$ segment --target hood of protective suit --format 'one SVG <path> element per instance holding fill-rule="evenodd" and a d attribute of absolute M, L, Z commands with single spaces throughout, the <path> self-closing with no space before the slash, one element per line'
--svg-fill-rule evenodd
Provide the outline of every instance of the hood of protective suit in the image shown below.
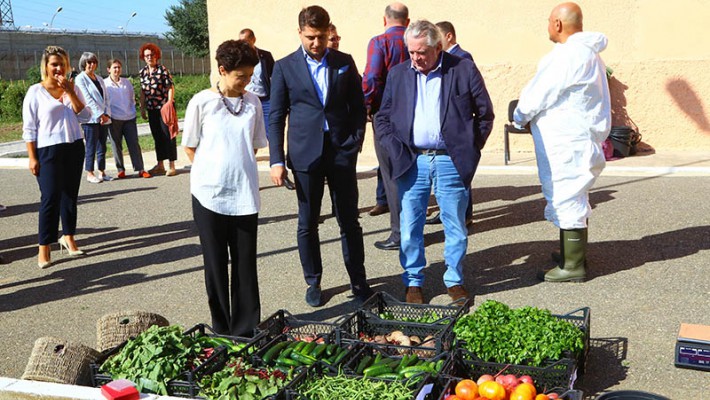
<path fill-rule="evenodd" d="M 589 48 L 596 53 L 599 53 L 606 49 L 608 43 L 608 39 L 604 34 L 597 32 L 578 32 L 568 37 L 567 43 L 581 44 Z"/>

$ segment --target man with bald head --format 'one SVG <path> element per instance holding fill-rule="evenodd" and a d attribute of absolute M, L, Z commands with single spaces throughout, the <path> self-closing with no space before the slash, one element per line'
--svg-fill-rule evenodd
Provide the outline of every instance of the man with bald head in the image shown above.
<path fill-rule="evenodd" d="M 391 4 L 386 7 L 383 20 L 385 32 L 372 38 L 368 45 L 367 60 L 362 83 L 368 117 L 372 120 L 374 116 L 379 110 L 382 100 L 388 73 L 393 67 L 409 59 L 404 39 L 404 31 L 409 24 L 408 9 L 404 4 L 396 2 Z M 375 135 L 374 145 L 379 164 L 378 175 L 377 205 L 370 211 L 370 215 L 374 216 L 390 212 L 390 234 L 385 240 L 375 241 L 375 247 L 382 250 L 398 250 L 400 245 L 400 209 L 396 182 L 390 178 L 390 165 L 389 156 L 384 150 Z"/>
<path fill-rule="evenodd" d="M 539 175 L 543 194 L 546 200 L 545 217 L 560 229 L 560 256 L 557 266 L 538 275 L 542 280 L 554 282 L 583 281 L 586 277 L 587 224 L 591 211 L 588 193 L 605 166 L 602 144 L 609 134 L 611 122 L 610 100 L 605 64 L 598 54 L 607 47 L 607 38 L 601 33 L 583 31 L 583 18 L 581 9 L 576 3 L 566 2 L 555 7 L 549 16 L 548 31 L 550 40 L 556 44 L 552 51 L 540 61 L 536 75 L 522 91 L 514 116 L 514 123 L 521 127 L 529 124 L 533 135 Z"/>

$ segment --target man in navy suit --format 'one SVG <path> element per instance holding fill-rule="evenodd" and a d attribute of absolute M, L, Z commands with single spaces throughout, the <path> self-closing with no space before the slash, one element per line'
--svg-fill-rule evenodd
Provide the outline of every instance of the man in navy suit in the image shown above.
<path fill-rule="evenodd" d="M 460 45 L 457 42 L 456 32 L 452 23 L 448 21 L 437 22 L 436 24 L 442 35 L 442 40 L 443 50 L 453 55 L 473 61 L 472 55 L 468 52 L 462 49 Z M 473 223 L 472 212 L 472 202 L 466 210 L 466 225 L 468 226 Z M 433 217 L 426 220 L 426 224 L 441 224 L 440 214 L 436 213 Z"/>
<path fill-rule="evenodd" d="M 442 36 L 438 28 L 429 21 L 422 20 L 411 23 L 405 32 L 405 40 L 411 60 L 395 66 L 388 75 L 381 107 L 375 118 L 375 135 L 390 156 L 392 178 L 396 179 L 401 203 L 400 225 L 401 233 L 400 261 L 404 270 L 403 276 L 406 302 L 423 303 L 423 270 L 426 265 L 423 232 L 429 195 L 433 187 L 441 212 L 445 235 L 444 255 L 446 270 L 443 278 L 449 295 L 454 302 L 463 303 L 469 295 L 463 284 L 463 261 L 467 248 L 467 236 L 465 212 L 470 200 L 470 186 L 481 156 L 481 152 L 491 131 L 494 117 L 492 104 L 480 72 L 472 61 L 454 56 L 442 51 Z"/>
<path fill-rule="evenodd" d="M 360 76 L 352 56 L 327 48 L 330 19 L 326 10 L 318 6 L 309 6 L 299 13 L 299 34 L 302 44 L 298 50 L 276 62 L 271 81 L 271 108 L 268 133 L 272 182 L 282 185 L 286 176 L 285 163 L 294 173 L 298 203 L 298 220 L 297 239 L 300 258 L 306 282 L 309 286 L 306 292 L 306 302 L 313 307 L 321 305 L 321 289 L 322 263 L 318 230 L 318 222 L 326 177 L 331 198 L 340 228 L 344 262 L 350 279 L 352 294 L 362 302 L 373 293 L 366 281 L 362 228 L 358 221 L 358 191 L 356 175 L 356 161 L 364 139 L 366 114 Z M 288 119 L 288 157 L 284 152 L 284 132 L 287 115 Z"/>
<path fill-rule="evenodd" d="M 468 52 L 461 48 L 461 47 L 457 42 L 455 29 L 452 23 L 448 21 L 437 22 L 436 26 L 440 29 L 442 34 L 442 38 L 443 50 L 451 54 L 473 61 L 472 55 Z"/>

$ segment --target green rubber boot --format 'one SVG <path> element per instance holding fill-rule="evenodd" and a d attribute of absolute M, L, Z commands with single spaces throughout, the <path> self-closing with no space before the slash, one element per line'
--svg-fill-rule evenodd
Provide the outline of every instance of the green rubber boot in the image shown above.
<path fill-rule="evenodd" d="M 562 259 L 558 267 L 553 268 L 544 275 L 544 280 L 551 282 L 581 282 L 585 280 L 586 276 L 586 256 L 588 232 L 587 228 L 581 229 L 561 230 L 561 251 Z"/>

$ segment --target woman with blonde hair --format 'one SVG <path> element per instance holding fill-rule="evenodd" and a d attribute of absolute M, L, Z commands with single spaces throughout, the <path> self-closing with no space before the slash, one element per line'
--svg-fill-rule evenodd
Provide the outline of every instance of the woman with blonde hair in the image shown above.
<path fill-rule="evenodd" d="M 85 150 L 80 122 L 88 122 L 91 117 L 91 111 L 85 107 L 85 99 L 80 91 L 75 90 L 74 85 L 67 75 L 70 69 L 69 57 L 65 50 L 57 46 L 48 46 L 43 53 L 40 68 L 42 81 L 29 88 L 23 102 L 23 135 L 28 151 L 30 172 L 37 177 L 41 195 L 39 214 L 39 239 L 38 266 L 45 269 L 51 265 L 50 245 L 58 241 L 62 250 L 66 249 L 71 257 L 85 254 L 76 245 L 75 238 L 77 219 L 77 201 Z M 58 226 L 61 218 L 63 236 L 58 239 Z"/>

